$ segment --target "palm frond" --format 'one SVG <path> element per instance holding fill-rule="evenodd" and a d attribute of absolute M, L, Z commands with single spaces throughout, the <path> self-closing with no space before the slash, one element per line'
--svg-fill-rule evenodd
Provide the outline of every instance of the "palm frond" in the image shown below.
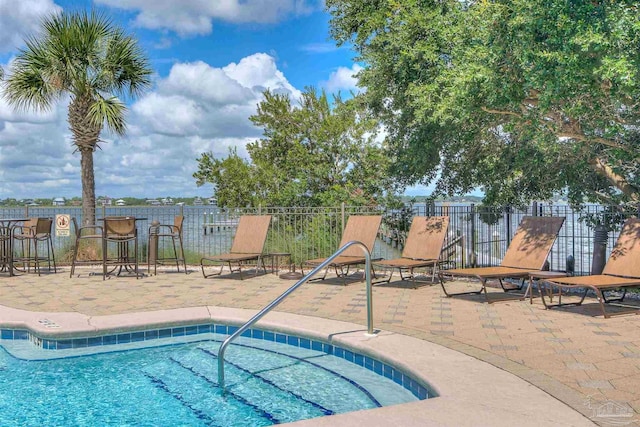
<path fill-rule="evenodd" d="M 147 58 L 134 38 L 126 34 L 103 13 L 92 11 L 53 14 L 42 21 L 42 33 L 27 39 L 25 48 L 19 52 L 12 66 L 12 70 L 5 82 L 5 94 L 10 103 L 20 108 L 48 109 L 62 93 L 69 93 L 73 99 L 86 99 L 97 100 L 90 119 L 119 133 L 124 132 L 124 114 L 127 108 L 114 96 L 123 95 L 138 96 L 151 85 L 150 77 L 152 72 Z"/>
<path fill-rule="evenodd" d="M 58 97 L 59 93 L 51 84 L 45 73 L 39 68 L 25 64 L 21 67 L 17 67 L 14 63 L 14 71 L 8 78 L 5 83 L 4 95 L 8 102 L 18 110 L 25 111 L 31 109 L 39 111 L 46 111 L 50 109 Z"/>
<path fill-rule="evenodd" d="M 148 60 L 137 44 L 136 40 L 120 31 L 114 31 L 107 41 L 103 63 L 101 68 L 103 72 L 102 81 L 111 91 L 121 94 L 127 93 L 132 96 L 138 96 L 146 89 L 150 87 L 151 83 L 150 77 L 152 73 Z"/>
<path fill-rule="evenodd" d="M 89 116 L 94 125 L 101 127 L 104 123 L 111 130 L 120 135 L 124 135 L 126 131 L 125 115 L 127 108 L 120 100 L 115 97 L 106 98 L 98 97 L 92 104 L 89 109 Z"/>

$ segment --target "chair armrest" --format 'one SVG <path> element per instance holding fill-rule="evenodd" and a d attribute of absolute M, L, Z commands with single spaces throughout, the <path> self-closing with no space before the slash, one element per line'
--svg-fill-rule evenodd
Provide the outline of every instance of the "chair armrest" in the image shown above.
<path fill-rule="evenodd" d="M 102 236 L 103 234 L 103 227 L 98 225 L 86 225 L 88 226 L 83 226 L 78 228 L 75 230 L 76 234 L 76 236 L 82 237 L 86 237 L 87 235 L 98 236 Z M 87 230 L 91 231 L 87 233 L 83 233 Z"/>
<path fill-rule="evenodd" d="M 157 234 L 169 233 L 170 234 L 178 234 L 179 232 L 178 228 L 173 225 L 163 224 L 158 224 L 160 225 L 152 226 L 151 225 L 150 230 L 155 227 L 157 231 Z"/>
<path fill-rule="evenodd" d="M 8 229 L 12 232 L 13 236 L 18 235 L 35 235 L 35 226 L 14 225 Z"/>

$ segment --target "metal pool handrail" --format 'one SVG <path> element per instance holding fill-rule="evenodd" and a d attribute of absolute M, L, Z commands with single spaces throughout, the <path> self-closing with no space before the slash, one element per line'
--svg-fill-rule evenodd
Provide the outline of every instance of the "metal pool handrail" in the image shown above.
<path fill-rule="evenodd" d="M 218 352 L 218 384 L 224 392 L 225 385 L 224 374 L 224 354 L 229 344 L 274 308 L 301 285 L 305 283 L 319 271 L 326 267 L 336 258 L 348 248 L 355 245 L 360 247 L 363 251 L 365 256 L 365 272 L 367 303 L 367 335 L 373 335 L 372 287 L 371 280 L 371 257 L 368 249 L 362 242 L 356 241 L 350 241 L 340 248 L 332 255 L 312 270 L 306 275 L 273 301 L 266 306 L 226 339 L 221 345 Z"/>

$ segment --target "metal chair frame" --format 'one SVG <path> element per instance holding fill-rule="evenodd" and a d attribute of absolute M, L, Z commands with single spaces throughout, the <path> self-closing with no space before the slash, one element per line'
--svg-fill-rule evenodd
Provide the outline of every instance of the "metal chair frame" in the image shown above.
<path fill-rule="evenodd" d="M 102 259 L 84 260 L 79 260 L 78 255 L 80 246 L 82 240 L 91 241 L 97 241 L 102 248 L 103 227 L 98 225 L 88 225 L 79 227 L 75 217 L 72 217 L 72 221 L 74 228 L 75 236 L 75 240 L 72 260 L 71 264 L 70 277 L 73 277 L 76 265 L 98 265 L 102 263 Z"/>
<path fill-rule="evenodd" d="M 41 263 L 46 261 L 49 272 L 53 263 L 53 272 L 57 272 L 52 236 L 51 234 L 53 222 L 51 218 L 37 217 L 39 218 L 33 218 L 22 226 L 17 226 L 13 227 L 13 233 L 12 237 L 14 242 L 20 242 L 21 252 L 21 256 L 13 256 L 12 262 L 15 269 L 15 263 L 22 263 L 25 272 L 29 272 L 32 264 L 39 277 L 41 274 Z M 44 242 L 47 254 L 46 256 L 39 255 L 38 251 L 39 245 Z M 13 243 L 13 250 L 17 246 Z M 33 256 L 31 251 L 33 247 Z M 27 246 L 25 247 L 25 241 Z"/>
<path fill-rule="evenodd" d="M 149 226 L 148 239 L 147 262 L 147 270 L 149 274 L 152 261 L 154 268 L 154 274 L 157 274 L 157 264 L 164 265 L 170 261 L 176 265 L 178 272 L 180 272 L 180 261 L 183 265 L 185 274 L 188 274 L 184 252 L 182 232 L 183 228 L 184 216 L 178 214 L 174 219 L 174 224 L 157 224 Z M 164 246 L 162 244 L 162 256 L 160 256 L 159 245 L 163 243 L 162 239 L 171 238 L 171 243 L 173 251 L 173 256 L 165 255 Z"/>
<path fill-rule="evenodd" d="M 136 279 L 142 276 L 139 270 L 138 247 L 138 235 L 134 217 L 108 217 L 104 219 L 104 223 L 102 243 L 103 247 L 103 280 L 117 270 L 116 275 L 120 275 L 123 269 L 135 275 Z M 116 243 L 117 253 L 115 257 L 109 257 L 109 243 Z M 129 248 L 130 242 L 134 244 L 133 256 Z"/>

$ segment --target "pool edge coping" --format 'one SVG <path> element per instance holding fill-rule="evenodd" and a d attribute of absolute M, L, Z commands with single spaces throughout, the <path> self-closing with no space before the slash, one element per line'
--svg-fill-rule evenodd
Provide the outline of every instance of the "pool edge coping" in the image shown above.
<path fill-rule="evenodd" d="M 538 390 L 576 414 L 581 415 L 585 425 L 594 425 L 584 404 L 584 400 L 566 386 L 544 374 L 498 356 L 452 340 L 437 336 L 414 337 L 395 331 L 380 331 L 375 338 L 365 336 L 366 328 L 357 324 L 318 317 L 274 311 L 255 325 L 259 328 L 299 335 L 352 349 L 360 353 L 394 365 L 430 387 L 440 396 L 435 399 L 429 399 L 420 402 L 456 400 L 460 396 L 448 381 L 433 381 L 433 376 L 415 368 L 415 351 L 399 355 L 397 346 L 404 346 L 408 341 L 412 346 L 425 347 L 433 354 L 441 354 L 445 348 L 445 355 L 459 361 L 456 353 L 509 375 Z M 223 322 L 230 325 L 241 325 L 254 314 L 256 310 L 211 306 L 205 306 L 99 316 L 89 316 L 75 312 L 36 312 L 0 306 L 0 327 L 26 329 L 43 338 L 74 338 L 140 330 L 159 327 L 182 326 L 205 322 Z M 57 327 L 48 327 L 42 323 L 43 318 L 53 322 Z M 454 423 L 443 425 L 463 425 L 459 419 Z M 320 421 L 314 419 L 297 422 L 302 423 Z M 482 402 L 481 393 L 474 399 Z M 430 406 L 442 406 L 430 402 Z M 465 364 L 473 363 L 468 359 Z"/>

